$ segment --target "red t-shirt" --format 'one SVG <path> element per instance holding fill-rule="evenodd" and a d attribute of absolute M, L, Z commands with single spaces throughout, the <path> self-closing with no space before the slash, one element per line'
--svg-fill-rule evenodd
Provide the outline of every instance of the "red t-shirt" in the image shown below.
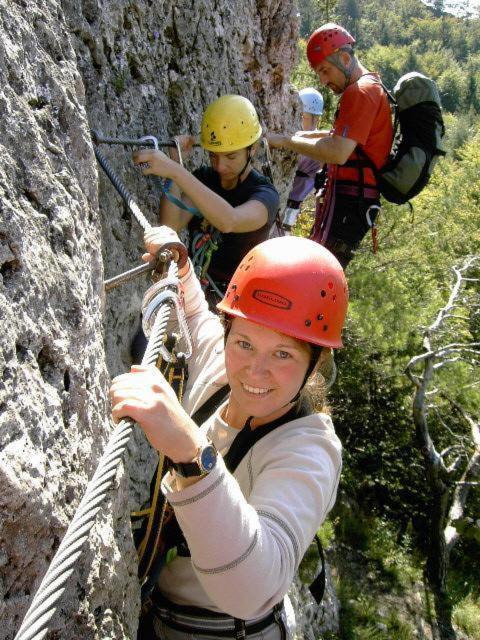
<path fill-rule="evenodd" d="M 378 81 L 378 77 L 375 73 L 360 77 L 358 81 L 347 87 L 342 94 L 334 124 L 333 134 L 354 140 L 358 143 L 377 168 L 383 166 L 387 160 L 391 149 L 393 134 L 392 118 L 389 102 L 385 92 Z M 337 180 L 354 182 L 358 184 L 359 172 L 356 167 L 350 167 L 338 166 Z M 364 168 L 364 185 L 375 185 L 376 181 L 372 169 Z M 354 151 L 347 160 L 353 160 L 359 156 Z"/>

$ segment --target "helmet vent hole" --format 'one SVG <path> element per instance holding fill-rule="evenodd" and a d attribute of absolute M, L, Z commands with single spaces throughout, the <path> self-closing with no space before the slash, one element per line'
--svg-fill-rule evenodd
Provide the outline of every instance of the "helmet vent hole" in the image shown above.
<path fill-rule="evenodd" d="M 234 302 L 238 301 L 240 296 L 236 294 L 234 297 Z"/>
<path fill-rule="evenodd" d="M 328 325 L 324 324 L 326 325 L 323 325 L 323 331 L 327 331 L 328 329 Z"/>
<path fill-rule="evenodd" d="M 325 290 L 321 290 L 320 294 L 322 298 L 326 296 L 326 292 Z"/>
<path fill-rule="evenodd" d="M 307 327 L 311 326 L 311 320 L 307 319 L 306 321 L 305 319 L 305 324 Z"/>
<path fill-rule="evenodd" d="M 336 296 L 335 293 L 332 297 L 333 302 L 337 301 L 336 300 Z"/>
<path fill-rule="evenodd" d="M 250 267 L 250 265 L 247 265 L 244 270 L 247 271 Z"/>
<path fill-rule="evenodd" d="M 318 314 L 317 316 L 317 320 L 321 321 L 321 320 L 325 319 L 324 318 L 323 314 Z"/>
<path fill-rule="evenodd" d="M 231 290 L 234 291 L 237 289 L 237 285 L 235 284 L 234 283 L 231 287 Z"/>

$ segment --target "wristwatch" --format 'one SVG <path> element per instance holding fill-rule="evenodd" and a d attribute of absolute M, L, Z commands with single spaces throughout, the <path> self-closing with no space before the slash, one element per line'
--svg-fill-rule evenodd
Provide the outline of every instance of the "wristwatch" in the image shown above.
<path fill-rule="evenodd" d="M 209 442 L 198 449 L 194 461 L 187 463 L 173 463 L 173 468 L 175 469 L 176 473 L 185 478 L 201 476 L 210 473 L 215 468 L 218 456 L 216 448 L 212 443 Z"/>

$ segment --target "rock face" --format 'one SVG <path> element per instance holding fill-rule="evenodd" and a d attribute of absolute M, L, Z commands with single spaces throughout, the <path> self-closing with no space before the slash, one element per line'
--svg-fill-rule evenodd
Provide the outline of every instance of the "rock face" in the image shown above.
<path fill-rule="evenodd" d="M 149 134 L 167 139 L 176 133 L 198 132 L 202 110 L 211 100 L 226 92 L 242 93 L 253 101 L 268 128 L 289 130 L 298 114 L 287 80 L 294 60 L 297 29 L 296 7 L 286 0 L 197 0 L 193 2 L 163 0 L 3 0 L 0 4 L 0 109 L 1 120 L 0 209 L 0 311 L 2 322 L 0 337 L 0 574 L 0 640 L 12 640 L 94 470 L 111 431 L 107 393 L 110 376 L 124 371 L 129 365 L 128 344 L 137 327 L 139 304 L 148 283 L 142 280 L 104 296 L 102 280 L 138 264 L 142 243 L 141 230 L 96 165 L 89 132 L 91 127 L 111 136 L 134 138 Z M 153 458 L 138 433 L 132 441 L 127 458 L 128 472 L 120 468 L 115 487 L 103 507 L 51 624 L 49 638 L 135 638 L 139 604 L 136 564 L 129 523 L 129 508 L 140 503 Z M 159 200 L 155 187 L 132 169 L 129 150 L 115 146 L 104 151 L 152 224 Z"/>
<path fill-rule="evenodd" d="M 298 575 L 290 590 L 289 597 L 295 614 L 296 626 L 295 640 L 316 640 L 326 633 L 339 633 L 339 622 L 340 604 L 333 583 L 330 567 L 326 561 L 326 578 L 325 591 L 320 604 L 316 603 L 307 586 L 321 570 L 321 562 L 318 563 L 308 583 L 304 584 Z"/>

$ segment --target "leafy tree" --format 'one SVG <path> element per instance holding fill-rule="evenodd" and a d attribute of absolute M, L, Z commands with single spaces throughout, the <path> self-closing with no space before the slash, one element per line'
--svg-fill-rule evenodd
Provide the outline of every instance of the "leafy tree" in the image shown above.
<path fill-rule="evenodd" d="M 301 18 L 300 35 L 302 38 L 306 38 L 317 28 L 322 24 L 331 20 L 333 11 L 336 4 L 336 0 L 298 0 L 298 6 Z"/>
<path fill-rule="evenodd" d="M 416 388 L 413 405 L 413 417 L 419 449 L 422 453 L 431 503 L 429 517 L 426 574 L 434 595 L 439 637 L 443 640 L 455 639 L 456 635 L 452 625 L 452 601 L 447 588 L 450 553 L 460 536 L 469 530 L 469 524 L 465 517 L 466 504 L 471 487 L 476 486 L 480 477 L 480 419 L 471 415 L 467 407 L 470 402 L 466 395 L 460 403 L 456 398 L 462 390 L 461 379 L 480 363 L 480 344 L 470 332 L 471 318 L 480 308 L 480 278 L 474 276 L 480 265 L 480 255 L 465 258 L 462 266 L 454 267 L 455 277 L 448 300 L 438 312 L 434 320 L 423 332 L 423 350 L 409 361 L 405 372 Z M 454 369 L 456 388 L 452 388 L 447 379 L 447 389 L 443 390 L 446 381 L 440 378 L 445 375 L 447 368 Z"/>
<path fill-rule="evenodd" d="M 439 90 L 443 108 L 451 112 L 460 111 L 466 103 L 468 91 L 467 78 L 465 74 L 455 65 L 450 65 L 445 71 L 441 73 L 437 80 Z"/>
<path fill-rule="evenodd" d="M 358 26 L 361 15 L 360 11 L 359 2 L 356 0 L 337 0 L 335 11 L 343 16 L 342 24 L 356 39 L 358 35 Z"/>

